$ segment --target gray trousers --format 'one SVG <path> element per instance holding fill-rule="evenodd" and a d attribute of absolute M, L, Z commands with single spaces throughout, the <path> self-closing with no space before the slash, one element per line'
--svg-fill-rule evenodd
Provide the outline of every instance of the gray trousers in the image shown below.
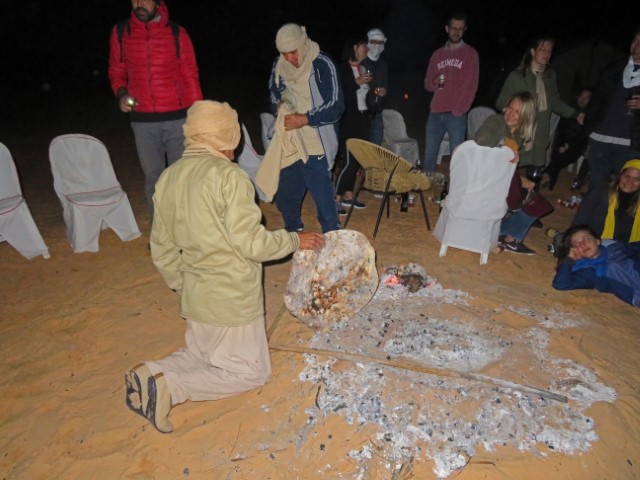
<path fill-rule="evenodd" d="M 167 166 L 171 165 L 181 158 L 184 151 L 184 141 L 183 126 L 185 119 L 154 122 L 132 122 L 131 124 L 134 134 L 139 159 L 145 178 L 145 195 L 151 218 L 153 218 L 153 195 L 155 191 L 155 185 L 161 174 Z"/>
<path fill-rule="evenodd" d="M 169 388 L 172 406 L 188 401 L 217 400 L 259 387 L 267 382 L 271 374 L 271 368 L 264 317 L 261 316 L 248 325 L 236 327 L 219 327 L 187 320 L 186 347 L 161 360 L 145 362 L 153 375 L 163 372 Z"/>

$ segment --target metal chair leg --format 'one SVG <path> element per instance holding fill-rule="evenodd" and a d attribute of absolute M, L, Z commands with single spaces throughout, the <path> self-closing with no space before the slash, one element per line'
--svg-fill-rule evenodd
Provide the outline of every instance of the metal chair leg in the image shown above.
<path fill-rule="evenodd" d="M 428 231 L 431 231 L 430 223 L 428 215 L 426 208 L 426 206 L 422 189 L 418 191 L 420 197 L 421 203 L 422 208 Z"/>
<path fill-rule="evenodd" d="M 381 205 L 378 214 L 372 238 L 375 239 L 377 234 L 378 229 L 381 219 L 383 211 L 384 211 L 385 203 L 388 205 L 389 200 L 388 199 L 389 195 L 388 191 L 385 191 Z"/>

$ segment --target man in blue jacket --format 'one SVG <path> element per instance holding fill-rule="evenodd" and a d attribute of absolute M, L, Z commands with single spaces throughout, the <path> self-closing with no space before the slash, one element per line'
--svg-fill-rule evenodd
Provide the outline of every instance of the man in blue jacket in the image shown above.
<path fill-rule="evenodd" d="M 286 231 L 301 231 L 304 227 L 301 216 L 302 200 L 308 188 L 316 204 L 318 220 L 324 233 L 340 228 L 335 202 L 335 194 L 331 174 L 338 146 L 335 124 L 342 116 L 344 109 L 344 101 L 335 66 L 328 56 L 320 51 L 318 44 L 308 38 L 305 28 L 290 22 L 279 29 L 276 36 L 276 46 L 280 54 L 274 63 L 269 83 L 270 96 L 273 109 L 276 114 L 284 103 L 288 106 L 287 110 L 295 112 L 285 115 L 284 126 L 286 131 L 296 130 L 306 153 L 303 157 L 286 167 L 281 169 L 278 186 L 274 201 L 282 215 Z"/>

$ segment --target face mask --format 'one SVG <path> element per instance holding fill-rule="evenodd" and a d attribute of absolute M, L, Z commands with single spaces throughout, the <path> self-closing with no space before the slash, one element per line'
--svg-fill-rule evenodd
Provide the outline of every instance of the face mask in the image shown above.
<path fill-rule="evenodd" d="M 378 60 L 381 54 L 384 50 L 384 44 L 380 45 L 381 44 L 373 44 L 369 43 L 368 46 L 368 56 L 371 60 L 376 61 Z"/>

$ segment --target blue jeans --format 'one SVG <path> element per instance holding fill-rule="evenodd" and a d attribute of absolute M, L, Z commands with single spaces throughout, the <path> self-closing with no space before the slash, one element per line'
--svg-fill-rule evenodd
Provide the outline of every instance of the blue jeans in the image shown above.
<path fill-rule="evenodd" d="M 455 116 L 449 112 L 442 113 L 430 112 L 426 126 L 426 132 L 425 161 L 422 168 L 427 172 L 431 172 L 435 171 L 437 164 L 437 159 L 440 146 L 445 134 L 448 133 L 451 153 L 460 144 L 465 141 L 466 130 L 467 126 L 467 115 Z"/>
<path fill-rule="evenodd" d="M 530 228 L 537 219 L 537 217 L 530 216 L 520 209 L 518 212 L 508 214 L 501 222 L 500 235 L 505 235 L 513 237 L 519 242 L 523 241 Z"/>
<path fill-rule="evenodd" d="M 317 156 L 311 155 L 305 164 L 301 159 L 280 171 L 278 190 L 274 197 L 274 203 L 283 216 L 286 231 L 293 232 L 300 230 L 304 227 L 301 216 L 302 201 L 308 188 L 314 200 L 317 210 L 317 217 L 324 233 L 342 228 L 338 218 L 335 200 L 335 191 L 328 166 L 327 155 Z"/>
<path fill-rule="evenodd" d="M 155 191 L 155 185 L 165 168 L 180 159 L 184 151 L 184 141 L 183 126 L 185 119 L 154 122 L 132 122 L 131 126 L 133 130 L 139 159 L 145 178 L 145 195 L 149 211 L 153 219 L 153 195 Z"/>
<path fill-rule="evenodd" d="M 631 149 L 625 146 L 602 142 L 590 138 L 589 142 L 588 161 L 590 176 L 589 182 L 591 189 L 601 184 L 608 183 L 612 173 L 616 174 L 620 173 L 623 166 L 627 161 L 636 158 L 640 158 L 640 151 Z"/>
<path fill-rule="evenodd" d="M 369 132 L 369 141 L 377 145 L 381 145 L 383 137 L 383 124 L 382 113 L 377 113 L 371 118 Z"/>

